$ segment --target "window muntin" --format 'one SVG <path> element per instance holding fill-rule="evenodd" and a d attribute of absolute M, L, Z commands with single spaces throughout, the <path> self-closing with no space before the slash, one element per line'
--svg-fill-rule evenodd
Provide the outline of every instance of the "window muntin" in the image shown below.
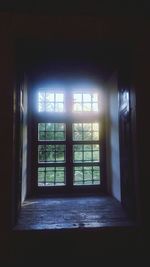
<path fill-rule="evenodd" d="M 63 112 L 64 110 L 64 93 L 60 92 L 49 91 L 45 91 L 41 90 L 38 94 L 38 111 L 41 112 Z"/>

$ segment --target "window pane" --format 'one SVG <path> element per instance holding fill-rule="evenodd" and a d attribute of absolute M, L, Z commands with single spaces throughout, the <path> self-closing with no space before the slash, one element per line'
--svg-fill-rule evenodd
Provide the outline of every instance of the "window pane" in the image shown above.
<path fill-rule="evenodd" d="M 65 124 L 63 123 L 56 123 L 54 124 L 55 128 L 55 131 L 64 131 L 65 129 Z"/>
<path fill-rule="evenodd" d="M 98 103 L 93 103 L 92 106 L 92 110 L 94 111 L 98 111 Z"/>
<path fill-rule="evenodd" d="M 56 102 L 64 102 L 64 95 L 61 93 L 57 94 L 59 93 L 56 93 Z"/>
<path fill-rule="evenodd" d="M 50 102 L 54 102 L 54 93 L 48 93 L 47 91 L 46 96 L 46 101 Z"/>
<path fill-rule="evenodd" d="M 45 123 L 46 131 L 54 131 L 54 128 L 55 124 L 53 123 Z"/>
<path fill-rule="evenodd" d="M 82 94 L 81 93 L 79 94 L 74 93 L 73 95 L 74 101 L 75 102 L 82 102 Z"/>
<path fill-rule="evenodd" d="M 83 131 L 83 139 L 84 141 L 89 140 L 89 141 L 92 140 L 92 132 L 90 131 Z M 84 130 L 84 129 L 83 128 L 83 130 Z"/>
<path fill-rule="evenodd" d="M 45 125 L 47 124 L 43 123 L 39 123 L 39 131 L 45 131 Z"/>
<path fill-rule="evenodd" d="M 91 103 L 84 103 L 83 106 L 83 111 L 91 111 Z"/>
<path fill-rule="evenodd" d="M 79 183 L 80 184 L 82 184 L 83 180 L 83 176 L 82 167 L 75 167 L 74 177 L 75 181 Z"/>
<path fill-rule="evenodd" d="M 65 154 L 64 147 L 66 146 L 62 145 L 57 145 L 55 146 L 56 150 L 55 152 L 56 154 L 56 161 L 59 161 L 60 162 L 65 160 Z"/>
<path fill-rule="evenodd" d="M 74 168 L 74 180 L 73 184 L 76 185 L 96 185 L 100 184 L 100 167 L 98 166 L 83 166 L 79 167 L 77 166 L 75 167 Z"/>
<path fill-rule="evenodd" d="M 74 112 L 75 111 L 81 112 L 82 110 L 82 104 L 78 103 L 74 103 L 73 108 Z"/>
<path fill-rule="evenodd" d="M 97 123 L 74 123 L 73 126 L 73 140 L 76 141 L 95 141 L 99 140 L 99 124 Z"/>
<path fill-rule="evenodd" d="M 99 162 L 99 146 L 98 144 L 94 145 L 93 144 L 89 145 L 73 145 L 73 154 L 74 156 L 73 155 L 74 162 Z"/>
<path fill-rule="evenodd" d="M 43 132 L 44 131 L 40 131 L 39 134 L 39 140 L 46 140 L 45 131 Z"/>
<path fill-rule="evenodd" d="M 38 168 L 38 186 L 58 186 L 65 185 L 65 167 L 42 167 Z"/>
<path fill-rule="evenodd" d="M 94 93 L 93 95 L 92 93 L 92 101 L 94 102 L 98 102 L 98 94 Z"/>
<path fill-rule="evenodd" d="M 78 112 L 97 112 L 98 110 L 98 93 L 74 93 L 73 96 L 73 111 Z"/>
<path fill-rule="evenodd" d="M 55 132 L 55 140 L 65 140 L 65 137 L 64 132 Z"/>
<path fill-rule="evenodd" d="M 92 161 L 92 151 L 85 151 L 84 149 L 84 161 Z"/>
<path fill-rule="evenodd" d="M 41 162 L 64 162 L 65 160 L 65 145 L 39 145 L 38 148 L 38 161 Z"/>
<path fill-rule="evenodd" d="M 54 132 L 47 131 L 45 132 L 46 136 L 45 134 L 45 140 L 50 141 L 51 140 L 55 140 L 54 133 Z"/>
<path fill-rule="evenodd" d="M 38 168 L 38 182 L 43 183 L 44 183 L 45 179 L 45 171 L 44 173 L 45 168 Z"/>
<path fill-rule="evenodd" d="M 52 103 L 46 102 L 45 105 L 45 110 L 43 111 L 50 112 L 54 112 L 55 111 L 55 107 L 54 103 Z"/>
<path fill-rule="evenodd" d="M 65 140 L 66 131 L 65 128 L 65 124 L 63 123 L 39 123 L 38 126 L 38 140 L 41 141 L 61 141 Z"/>
<path fill-rule="evenodd" d="M 83 102 L 91 102 L 91 94 L 83 94 Z"/>
<path fill-rule="evenodd" d="M 62 93 L 58 93 L 46 91 L 43 91 L 38 93 L 38 111 L 41 112 L 63 112 L 64 110 L 64 94 Z"/>
<path fill-rule="evenodd" d="M 83 130 L 86 131 L 91 131 L 92 129 L 92 125 L 94 124 L 90 123 L 84 123 L 82 124 L 83 126 Z"/>
<path fill-rule="evenodd" d="M 45 107 L 44 103 L 40 102 L 39 101 L 38 110 L 40 112 L 41 112 L 45 111 Z"/>
<path fill-rule="evenodd" d="M 55 106 L 55 111 L 58 112 L 62 112 L 64 107 L 64 104 L 62 103 L 56 103 Z"/>
<path fill-rule="evenodd" d="M 38 98 L 39 96 L 39 102 L 44 102 L 45 100 L 45 92 L 39 92 Z"/>

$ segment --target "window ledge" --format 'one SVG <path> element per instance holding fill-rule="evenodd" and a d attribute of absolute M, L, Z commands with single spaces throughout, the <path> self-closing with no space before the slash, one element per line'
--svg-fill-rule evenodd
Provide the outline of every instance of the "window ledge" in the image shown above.
<path fill-rule="evenodd" d="M 32 198 L 26 200 L 22 205 L 21 211 L 19 216 L 17 225 L 14 228 L 14 230 L 41 230 L 76 229 L 93 229 L 109 227 L 131 227 L 135 224 L 128 218 L 126 214 L 122 208 L 120 203 L 115 199 L 109 196 L 85 196 L 83 197 L 65 197 L 37 198 Z"/>

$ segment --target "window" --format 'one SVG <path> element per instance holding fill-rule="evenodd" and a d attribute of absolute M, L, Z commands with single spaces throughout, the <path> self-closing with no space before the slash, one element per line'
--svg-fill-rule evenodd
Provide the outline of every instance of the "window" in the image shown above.
<path fill-rule="evenodd" d="M 73 190 L 87 188 L 91 190 L 102 187 L 105 179 L 103 170 L 104 170 L 104 144 L 103 140 L 104 136 L 103 131 L 103 118 L 101 105 L 102 101 L 99 90 L 93 89 L 72 89 L 43 88 L 39 88 L 34 91 L 32 96 L 33 100 L 30 99 L 31 121 L 31 177 L 34 190 L 63 190 Z"/>

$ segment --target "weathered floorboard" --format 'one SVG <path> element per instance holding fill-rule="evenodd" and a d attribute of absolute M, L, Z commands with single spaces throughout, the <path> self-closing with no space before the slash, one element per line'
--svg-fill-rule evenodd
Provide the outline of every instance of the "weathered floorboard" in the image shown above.
<path fill-rule="evenodd" d="M 132 226 L 132 222 L 128 218 L 126 214 L 123 210 L 119 202 L 115 199 L 111 197 L 107 196 L 88 196 L 84 197 L 61 197 L 41 198 L 37 198 L 27 199 L 22 205 L 21 211 L 18 220 L 18 222 L 15 228 L 17 230 L 33 230 L 56 229 L 87 228 L 125 226 Z"/>

